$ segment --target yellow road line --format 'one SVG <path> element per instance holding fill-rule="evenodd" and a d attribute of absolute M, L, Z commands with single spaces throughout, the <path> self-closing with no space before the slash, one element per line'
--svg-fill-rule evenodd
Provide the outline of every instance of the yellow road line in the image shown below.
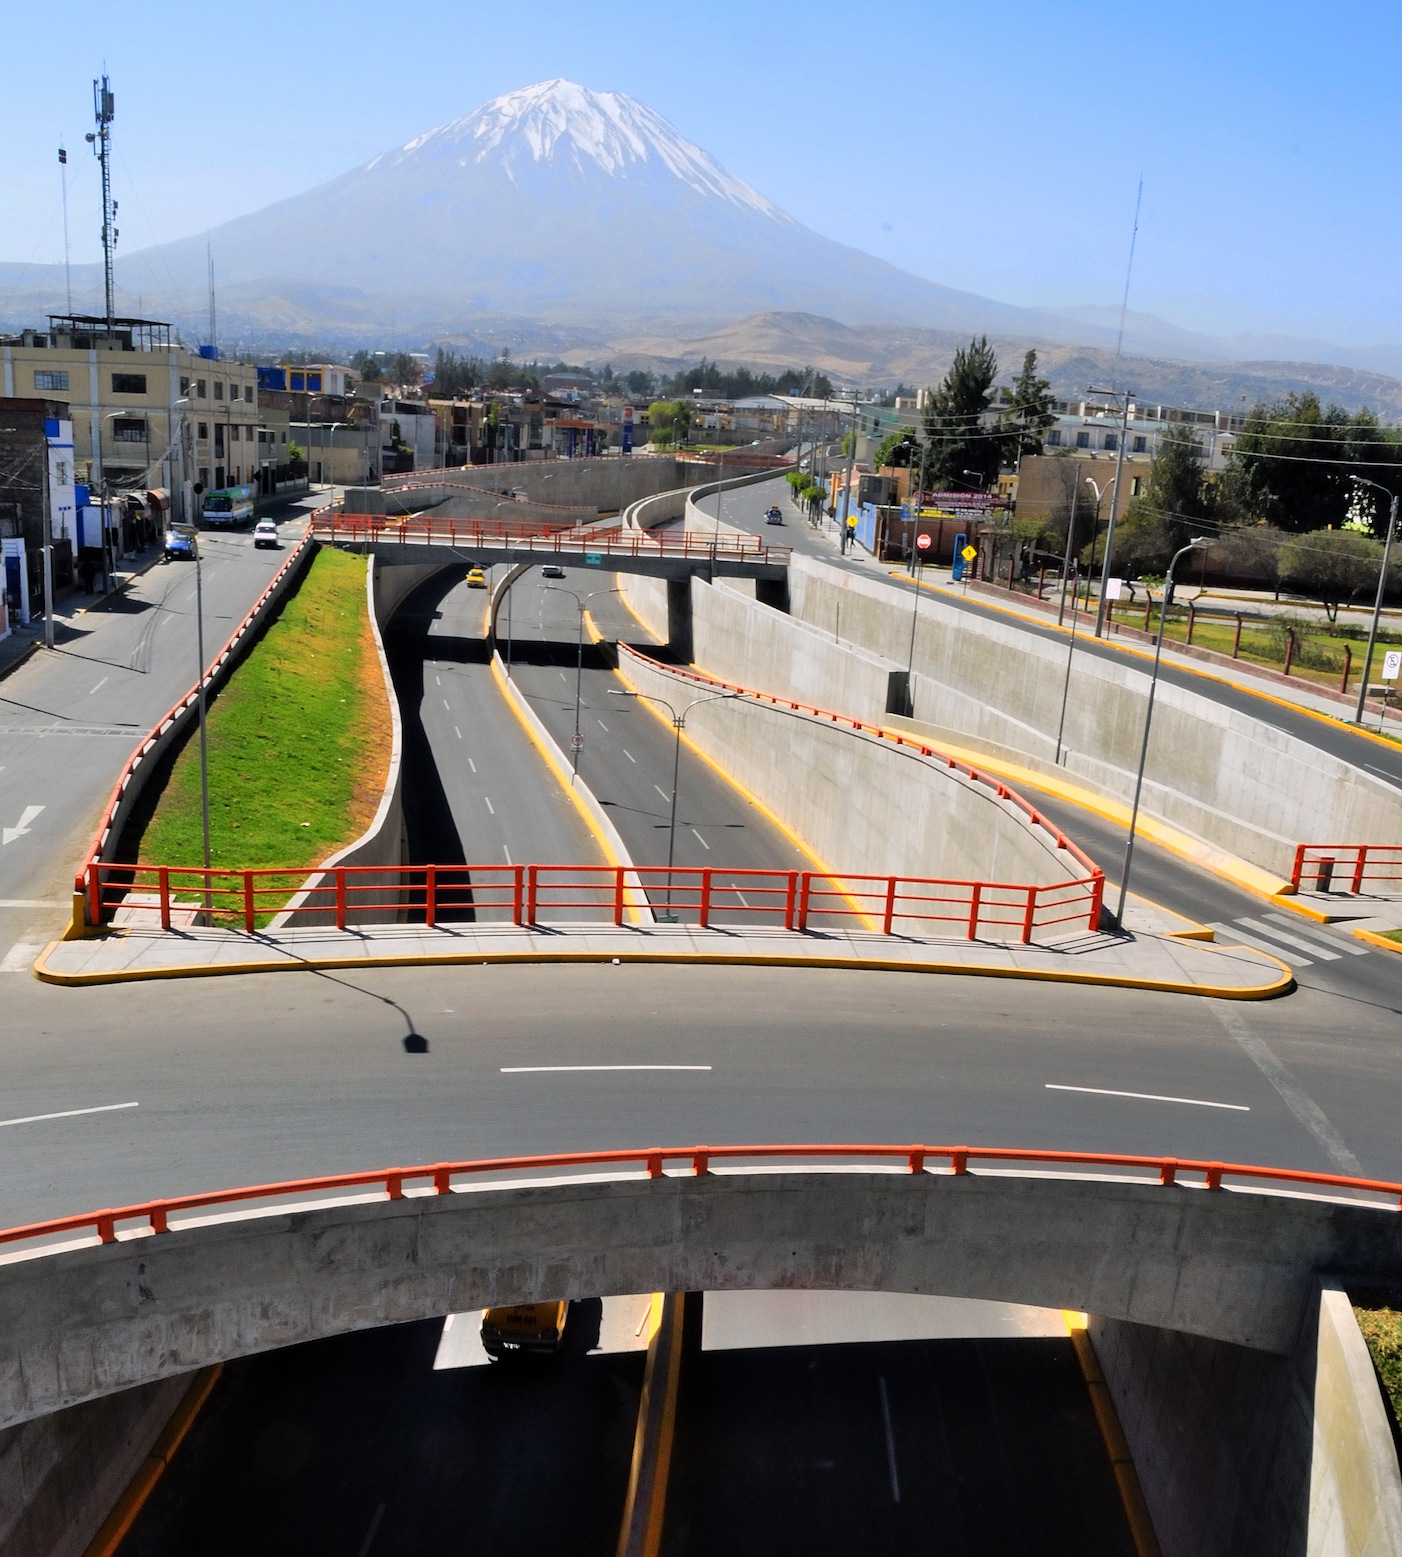
<path fill-rule="evenodd" d="M 647 1359 L 638 1413 L 632 1462 L 616 1557 L 656 1557 L 660 1550 L 675 1431 L 675 1420 L 682 1356 L 684 1294 L 677 1293 L 653 1293 L 649 1314 Z"/>

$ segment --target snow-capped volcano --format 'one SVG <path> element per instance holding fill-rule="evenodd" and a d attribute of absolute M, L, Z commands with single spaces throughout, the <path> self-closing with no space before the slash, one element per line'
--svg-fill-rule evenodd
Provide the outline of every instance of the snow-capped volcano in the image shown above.
<path fill-rule="evenodd" d="M 931 283 L 808 230 L 727 170 L 650 108 L 622 94 L 553 79 L 497 98 L 321 186 L 193 238 L 119 259 L 118 283 L 175 314 L 202 312 L 208 243 L 220 289 L 221 318 L 304 334 L 323 329 L 383 328 L 393 312 L 404 329 L 461 330 L 478 317 L 507 315 L 574 325 L 633 318 L 722 318 L 764 310 L 800 310 L 844 319 L 1011 331 L 1031 329 L 1037 316 Z"/>
<path fill-rule="evenodd" d="M 653 110 L 622 94 L 594 92 L 578 84 L 558 78 L 493 99 L 470 114 L 429 131 L 399 149 L 371 160 L 366 170 L 398 166 L 417 156 L 441 151 L 464 166 L 495 159 L 511 179 L 522 164 L 547 162 L 567 166 L 584 178 L 599 170 L 613 178 L 626 178 L 633 173 L 659 167 L 703 197 L 715 197 L 766 216 L 788 221 L 778 208 L 719 165 Z"/>

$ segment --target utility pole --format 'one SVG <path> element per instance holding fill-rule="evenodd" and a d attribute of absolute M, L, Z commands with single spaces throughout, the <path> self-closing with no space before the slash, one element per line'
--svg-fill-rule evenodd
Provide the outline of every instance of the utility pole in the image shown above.
<path fill-rule="evenodd" d="M 72 300 L 69 231 L 66 175 L 67 157 L 66 149 L 61 145 L 58 150 L 58 158 L 61 170 L 62 202 L 64 238 L 66 301 L 68 313 L 72 314 L 73 305 Z"/>
<path fill-rule="evenodd" d="M 847 520 L 851 512 L 852 500 L 852 482 L 854 473 L 857 436 L 857 420 L 858 392 L 855 386 L 852 392 L 852 423 L 850 431 L 850 443 L 847 464 L 843 511 L 841 519 L 842 535 L 846 536 Z"/>
<path fill-rule="evenodd" d="M 116 226 L 117 206 L 111 195 L 110 127 L 115 115 L 114 97 L 110 89 L 108 76 L 104 75 L 93 83 L 95 121 L 98 128 L 85 137 L 99 160 L 103 217 L 101 235 L 104 261 L 105 315 L 108 331 L 112 331 L 115 314 L 114 297 L 114 256 L 118 233 Z"/>
<path fill-rule="evenodd" d="M 42 478 L 42 543 L 44 602 L 45 646 L 51 650 L 54 646 L 52 545 L 52 484 L 51 475 L 52 449 L 46 429 Z"/>
<path fill-rule="evenodd" d="M 1381 611 L 1387 583 L 1390 558 L 1396 535 L 1399 501 L 1396 493 L 1388 493 L 1390 500 L 1389 520 L 1380 567 L 1379 579 L 1355 715 L 1355 723 L 1361 725 L 1364 717 L 1368 687 L 1379 628 Z M 1365 481 L 1361 478 L 1353 478 L 1386 492 L 1379 483 Z"/>
<path fill-rule="evenodd" d="M 1112 548 L 1117 515 L 1118 499 L 1126 450 L 1128 415 L 1133 391 L 1098 390 L 1091 386 L 1089 393 L 1123 397 L 1122 417 L 1115 474 L 1112 487 L 1111 511 L 1107 529 L 1095 630 L 1097 639 L 1104 635 L 1106 613 L 1108 604 L 1107 589 L 1112 559 Z"/>

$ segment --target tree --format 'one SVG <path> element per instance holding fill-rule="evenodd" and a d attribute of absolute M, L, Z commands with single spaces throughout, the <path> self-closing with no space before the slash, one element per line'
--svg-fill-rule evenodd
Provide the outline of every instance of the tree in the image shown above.
<path fill-rule="evenodd" d="M 403 352 L 395 352 L 386 359 L 384 366 L 384 374 L 390 383 L 401 386 L 413 386 L 419 383 L 421 376 L 421 366 L 410 354 Z"/>
<path fill-rule="evenodd" d="M 876 469 L 891 467 L 906 467 L 913 463 L 918 464 L 920 459 L 920 444 L 916 434 L 909 430 L 897 429 L 887 436 L 874 455 L 874 465 Z"/>
<path fill-rule="evenodd" d="M 929 396 L 924 414 L 925 433 L 930 445 L 930 485 L 935 489 L 970 486 L 971 478 L 985 489 L 995 480 L 1003 460 L 1007 434 L 983 425 L 983 414 L 993 401 L 993 385 L 999 372 L 996 354 L 984 336 L 957 350 L 950 368 L 939 387 Z"/>
<path fill-rule="evenodd" d="M 626 377 L 626 383 L 629 393 L 636 397 L 650 396 L 653 392 L 655 385 L 655 380 L 652 374 L 643 370 L 636 369 L 629 372 Z"/>
<path fill-rule="evenodd" d="M 1055 421 L 1050 381 L 1037 373 L 1037 352 L 1030 348 L 1025 355 L 1022 369 L 1010 390 L 1005 388 L 1001 398 L 1007 410 L 1007 420 L 1013 428 L 1011 450 L 1016 455 L 1039 455 L 1043 453 L 1045 432 Z"/>
<path fill-rule="evenodd" d="M 1213 521 L 1214 492 L 1207 480 L 1203 449 L 1190 425 L 1172 422 L 1159 443 L 1143 492 L 1128 505 L 1118 528 L 1112 566 L 1124 578 L 1164 573 L 1173 554 Z"/>
<path fill-rule="evenodd" d="M 381 381 L 382 375 L 381 367 L 374 357 L 367 354 L 359 367 L 360 376 L 362 381 L 368 383 Z"/>
<path fill-rule="evenodd" d="M 691 426 L 692 410 L 690 404 L 684 401 L 667 401 L 659 400 L 651 403 L 647 410 L 652 442 L 662 444 L 686 441 Z"/>
<path fill-rule="evenodd" d="M 1342 602 L 1372 593 L 1376 588 L 1383 550 L 1382 543 L 1356 532 L 1344 530 L 1318 530 L 1307 534 L 1289 536 L 1280 549 L 1280 573 L 1282 580 L 1299 591 L 1320 600 L 1330 621 L 1336 620 L 1339 606 Z M 1389 583 L 1395 587 L 1401 567 L 1395 562 L 1389 570 Z"/>

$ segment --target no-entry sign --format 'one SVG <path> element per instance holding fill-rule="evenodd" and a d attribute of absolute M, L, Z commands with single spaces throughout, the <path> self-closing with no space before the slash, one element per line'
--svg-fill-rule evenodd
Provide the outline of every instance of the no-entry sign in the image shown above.
<path fill-rule="evenodd" d="M 932 537 L 927 533 L 920 533 L 916 539 L 916 544 L 920 551 L 926 551 L 932 546 Z"/>

